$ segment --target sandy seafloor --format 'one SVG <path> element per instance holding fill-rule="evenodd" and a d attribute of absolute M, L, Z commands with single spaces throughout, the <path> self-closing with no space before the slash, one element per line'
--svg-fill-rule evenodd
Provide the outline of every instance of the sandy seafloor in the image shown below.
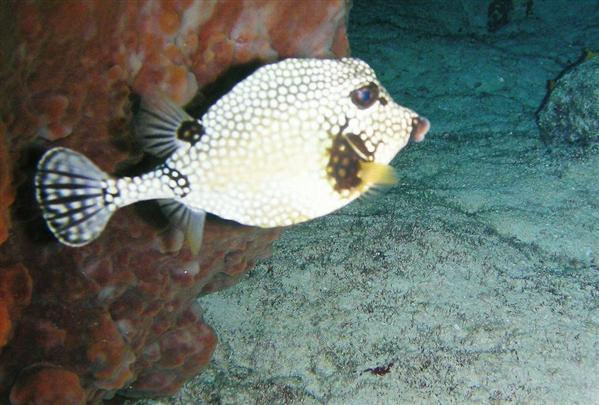
<path fill-rule="evenodd" d="M 430 118 L 432 129 L 424 143 L 409 146 L 393 161 L 400 174 L 400 184 L 376 196 L 365 198 L 329 216 L 287 229 L 275 244 L 272 257 L 261 262 L 235 287 L 200 299 L 207 320 L 221 338 L 210 366 L 174 398 L 139 402 L 145 404 L 332 404 L 479 403 L 599 404 L 599 150 L 557 146 L 550 150 L 541 142 L 534 115 L 545 94 L 547 80 L 554 77 L 586 47 L 598 46 L 599 24 L 583 18 L 569 26 L 567 15 L 557 27 L 542 21 L 525 21 L 526 26 L 475 39 L 467 35 L 442 36 L 404 28 L 382 2 L 354 4 L 349 30 L 353 54 L 371 63 L 396 101 Z M 379 376 L 364 370 L 392 363 L 389 373 Z"/>

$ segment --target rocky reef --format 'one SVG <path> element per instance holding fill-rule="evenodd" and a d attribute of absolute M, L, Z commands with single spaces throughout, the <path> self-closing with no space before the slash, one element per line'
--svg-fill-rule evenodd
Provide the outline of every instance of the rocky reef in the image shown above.
<path fill-rule="evenodd" d="M 136 397 L 169 395 L 177 391 L 184 381 L 207 365 L 217 340 L 213 330 L 204 322 L 195 297 L 232 285 L 257 259 L 268 255 L 271 243 L 281 231 L 244 227 L 211 217 L 207 223 L 203 246 L 199 256 L 189 252 L 180 233 L 169 228 L 151 203 L 125 208 L 114 216 L 103 235 L 95 242 L 78 250 L 61 245 L 48 235 L 32 197 L 31 176 L 39 152 L 49 146 L 66 146 L 84 153 L 105 170 L 112 173 L 139 162 L 142 154 L 136 147 L 130 124 L 136 96 L 158 88 L 181 104 L 200 98 L 195 95 L 235 66 L 250 63 L 263 63 L 290 56 L 333 57 L 349 53 L 345 29 L 348 4 L 342 0 L 320 0 L 311 2 L 182 0 L 126 2 L 115 0 L 77 2 L 9 1 L 0 4 L 0 165 L 0 402 L 13 404 L 98 403 L 118 395 Z"/>
<path fill-rule="evenodd" d="M 587 51 L 580 61 L 564 70 L 557 80 L 551 82 L 551 88 L 542 107 L 539 112 L 537 120 L 544 141 L 549 144 L 563 143 L 581 145 L 585 146 L 599 143 L 599 58 L 593 51 Z"/>

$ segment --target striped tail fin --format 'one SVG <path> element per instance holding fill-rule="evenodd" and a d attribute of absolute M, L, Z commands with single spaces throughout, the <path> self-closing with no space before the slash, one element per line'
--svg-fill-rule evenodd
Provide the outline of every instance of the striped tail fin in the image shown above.
<path fill-rule="evenodd" d="M 115 181 L 84 156 L 69 149 L 58 147 L 47 151 L 38 164 L 38 169 L 35 176 L 36 195 L 48 227 L 56 237 L 64 244 L 75 247 L 85 245 L 97 238 L 104 229 L 112 214 L 116 210 L 115 199 L 119 199 L 119 193 L 115 186 Z"/>

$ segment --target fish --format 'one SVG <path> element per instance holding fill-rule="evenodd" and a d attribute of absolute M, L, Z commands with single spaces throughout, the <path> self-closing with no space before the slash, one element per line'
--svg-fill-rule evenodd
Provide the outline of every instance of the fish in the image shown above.
<path fill-rule="evenodd" d="M 396 103 L 379 81 L 373 69 L 361 59 L 346 57 L 338 59 L 290 58 L 262 66 L 219 99 L 199 118 L 194 118 L 163 94 L 152 94 L 143 98 L 135 122 L 137 135 L 145 152 L 162 159 L 155 168 L 139 176 L 115 177 L 103 171 L 84 155 L 64 147 L 52 147 L 40 158 L 34 178 L 37 200 L 48 228 L 61 243 L 73 247 L 83 246 L 98 238 L 117 209 L 144 200 L 156 200 L 168 218 L 183 228 L 187 241 L 195 252 L 201 245 L 206 212 L 245 225 L 266 228 L 288 226 L 317 218 L 335 211 L 371 190 L 396 183 L 397 176 L 390 162 L 409 141 L 421 142 L 430 128 L 430 121 L 413 111 Z"/>

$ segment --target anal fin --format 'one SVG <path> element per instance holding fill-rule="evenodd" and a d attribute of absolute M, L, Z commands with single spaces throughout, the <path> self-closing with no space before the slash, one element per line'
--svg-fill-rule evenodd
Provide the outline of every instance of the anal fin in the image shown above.
<path fill-rule="evenodd" d="M 202 243 L 206 213 L 204 210 L 194 210 L 182 203 L 174 200 L 160 199 L 158 202 L 163 212 L 171 222 L 174 225 L 182 228 L 187 242 L 193 254 L 199 253 Z"/>

